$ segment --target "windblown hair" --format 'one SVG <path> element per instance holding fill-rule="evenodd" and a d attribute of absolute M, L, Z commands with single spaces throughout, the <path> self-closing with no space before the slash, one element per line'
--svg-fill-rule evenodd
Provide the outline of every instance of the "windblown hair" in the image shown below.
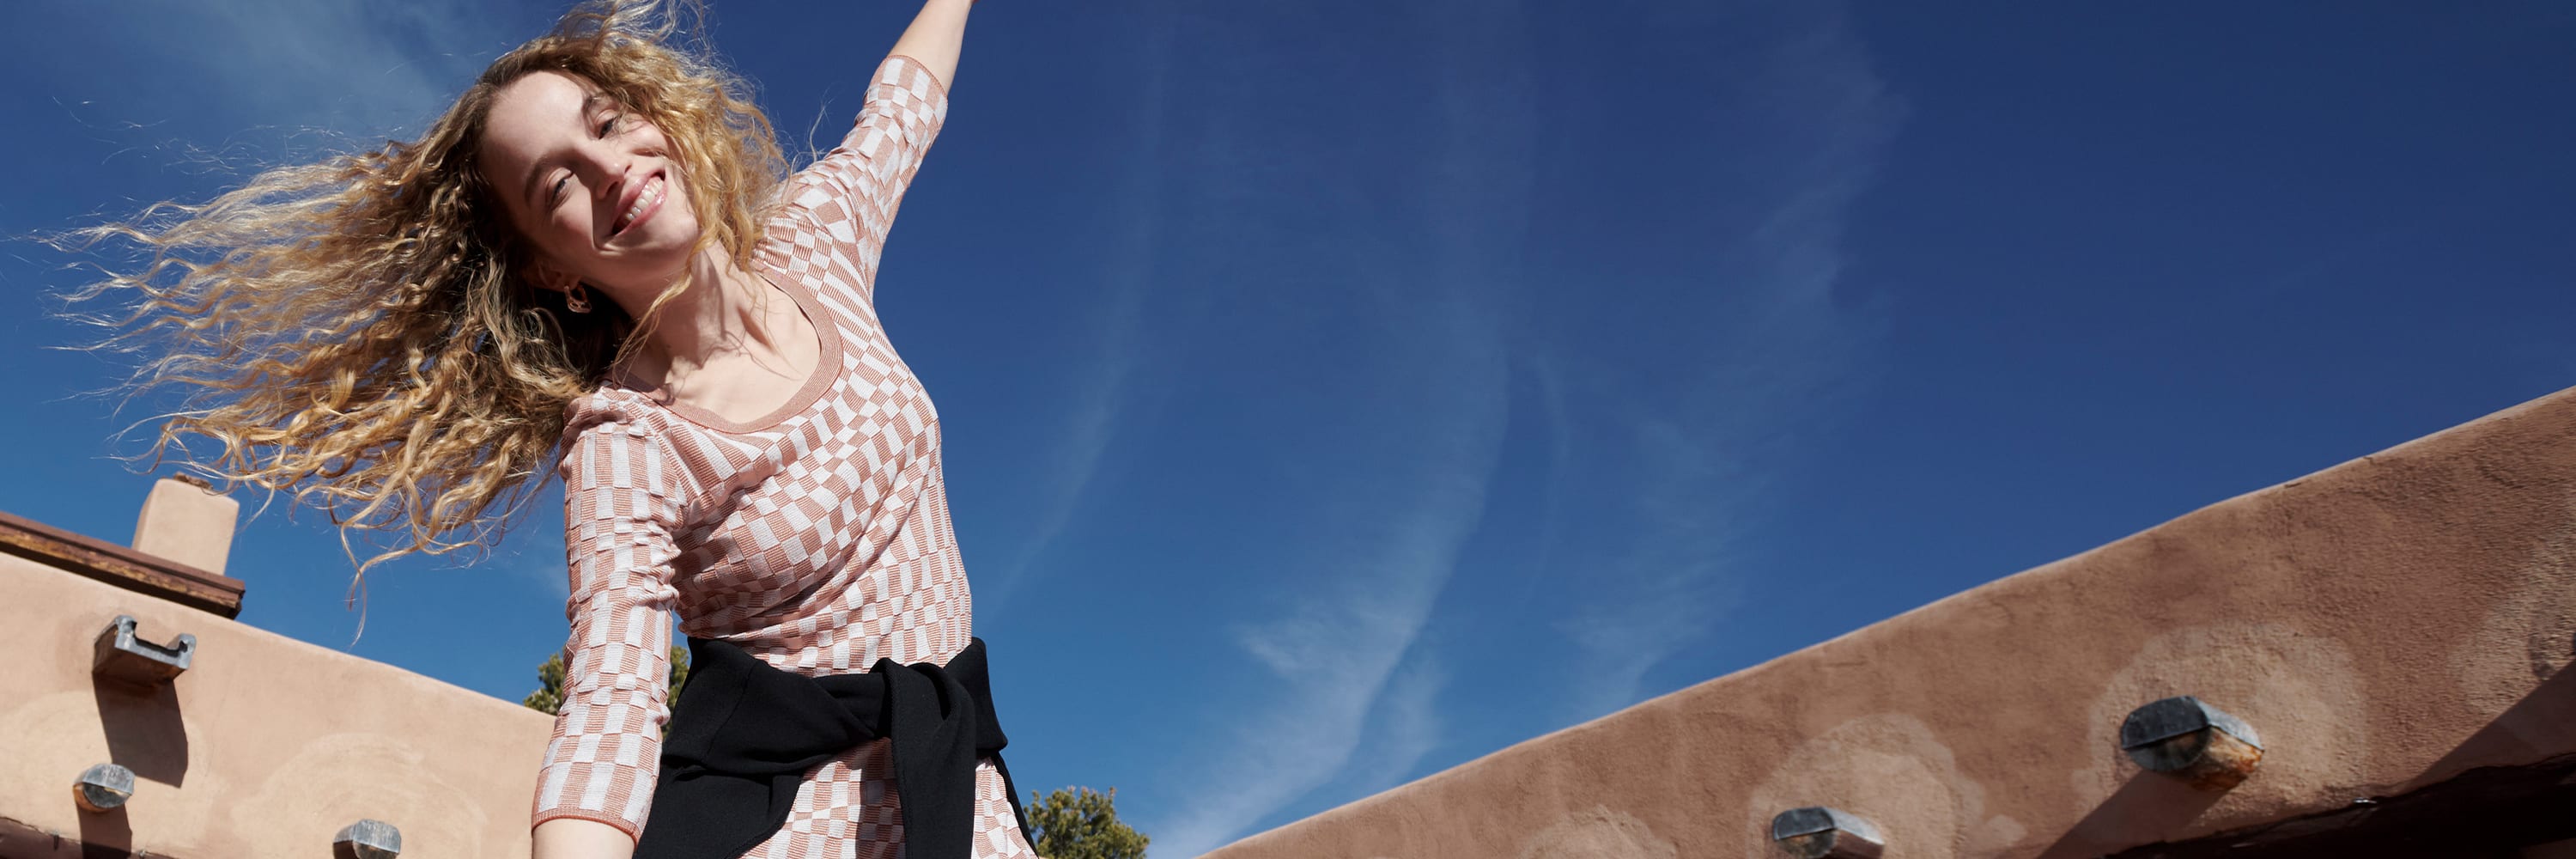
<path fill-rule="evenodd" d="M 527 74 L 551 70 L 584 78 L 666 133 L 703 229 L 695 250 L 719 248 L 738 265 L 750 266 L 765 212 L 788 171 L 771 126 L 741 79 L 715 64 L 702 41 L 673 42 L 684 12 L 657 1 L 593 0 L 567 14 L 551 33 L 500 56 L 418 140 L 271 170 L 203 205 L 157 204 L 131 220 L 75 231 L 64 244 L 88 247 L 119 238 L 140 245 L 141 266 L 69 293 L 71 303 L 129 289 L 139 297 L 121 316 L 87 318 L 118 333 L 89 348 L 155 354 L 126 381 L 133 392 L 173 385 L 188 391 L 186 405 L 162 422 L 149 454 L 160 462 L 175 445 L 186 468 L 228 490 L 245 483 L 329 512 L 346 545 L 360 528 L 392 547 L 357 564 L 357 573 L 404 554 L 492 548 L 506 523 L 542 485 L 559 453 L 567 403 L 599 385 L 617 360 L 644 340 L 659 309 L 690 286 L 686 278 L 660 294 L 638 320 L 604 299 L 586 314 L 567 313 L 562 293 L 534 285 L 530 244 L 520 239 L 476 162 L 482 131 L 497 92 Z M 202 463 L 190 454 L 188 437 L 212 438 L 221 452 Z"/>

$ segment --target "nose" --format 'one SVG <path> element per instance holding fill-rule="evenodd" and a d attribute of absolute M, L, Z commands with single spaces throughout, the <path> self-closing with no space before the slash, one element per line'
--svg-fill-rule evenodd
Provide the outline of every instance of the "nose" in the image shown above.
<path fill-rule="evenodd" d="M 630 170 L 632 159 L 624 152 L 607 141 L 590 141 L 582 150 L 576 169 L 583 174 L 584 183 L 595 190 L 600 199 L 614 203 L 623 192 L 623 184 Z"/>

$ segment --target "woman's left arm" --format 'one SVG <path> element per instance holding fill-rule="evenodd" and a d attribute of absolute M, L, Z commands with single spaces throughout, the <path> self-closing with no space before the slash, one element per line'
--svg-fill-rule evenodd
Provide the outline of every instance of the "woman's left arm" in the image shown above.
<path fill-rule="evenodd" d="M 952 86 L 969 12 L 975 0 L 927 0 L 923 8 L 900 38 L 890 53 L 909 57 L 923 65 L 942 86 Z"/>
<path fill-rule="evenodd" d="M 854 268 L 855 282 L 832 281 L 862 305 L 872 304 L 877 270 L 886 238 L 905 193 L 948 112 L 947 81 L 956 68 L 970 0 L 929 0 L 887 57 L 870 75 L 861 107 L 842 142 L 792 178 L 784 190 L 790 219 L 806 232 L 794 245 L 841 256 Z"/>

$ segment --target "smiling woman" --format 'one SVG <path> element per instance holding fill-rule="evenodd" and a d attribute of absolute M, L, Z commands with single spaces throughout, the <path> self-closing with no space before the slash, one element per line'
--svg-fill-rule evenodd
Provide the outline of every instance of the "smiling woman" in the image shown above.
<path fill-rule="evenodd" d="M 359 534 L 401 530 L 400 544 L 360 564 L 486 545 L 538 486 L 536 464 L 551 460 L 565 483 L 569 637 L 562 705 L 533 806 L 537 857 L 912 856 L 921 859 L 1033 856 L 1000 752 L 1003 746 L 946 502 L 936 412 L 877 324 L 874 281 L 891 219 L 942 122 L 971 0 L 930 0 L 869 79 L 865 105 L 841 145 L 792 173 L 744 82 L 671 40 L 688 8 L 602 0 L 496 60 L 418 140 L 263 175 L 203 206 L 170 205 L 84 235 L 139 243 L 149 262 L 71 296 L 139 295 L 107 344 L 161 349 L 133 381 L 186 388 L 197 400 L 161 426 L 156 453 L 192 436 L 214 439 L 221 455 L 193 466 L 215 480 L 293 492 Z M 663 690 L 674 613 L 690 639 L 695 678 L 676 706 Z"/>

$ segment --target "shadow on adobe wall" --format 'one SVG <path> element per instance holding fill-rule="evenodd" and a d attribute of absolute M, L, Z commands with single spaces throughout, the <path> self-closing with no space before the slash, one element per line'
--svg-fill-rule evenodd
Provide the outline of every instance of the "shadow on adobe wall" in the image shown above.
<path fill-rule="evenodd" d="M 145 687 L 93 676 L 93 691 L 111 762 L 129 769 L 139 778 L 177 787 L 182 786 L 188 767 L 190 749 L 175 688 L 168 682 Z"/>
<path fill-rule="evenodd" d="M 85 813 L 80 816 L 79 837 L 82 859 L 123 859 L 130 856 L 133 838 L 125 809 L 120 807 L 103 813 Z"/>
<path fill-rule="evenodd" d="M 2112 859 L 2215 859 L 2248 855 L 2350 859 L 2389 857 L 2521 855 L 2520 849 L 2576 837 L 2576 819 L 2563 811 L 2576 801 L 2576 755 L 2550 755 L 2576 738 L 2576 671 L 2560 669 L 2391 797 L 2356 797 L 2349 807 L 2178 842 L 2150 844 L 2114 854 Z M 2044 857 L 2101 856 L 2098 839 L 2076 840 L 2098 821 L 2118 818 L 2122 808 L 2141 814 L 2177 815 L 2215 803 L 2216 793 L 2196 806 L 2161 806 L 2143 799 L 2133 806 L 2120 803 L 2131 792 L 2126 787 L 2048 851 Z"/>
<path fill-rule="evenodd" d="M 2172 831 L 2199 817 L 2226 795 L 2225 791 L 2201 791 L 2176 778 L 2142 769 L 2040 855 L 2040 859 L 2071 859 L 2097 857 L 2137 841 L 2136 833 Z"/>
<path fill-rule="evenodd" d="M 2529 760 L 2546 756 L 2552 751 L 2576 746 L 2576 670 L 2562 667 L 2555 670 L 2546 680 L 2451 751 L 2408 786 L 2410 790 L 2449 779 L 2473 767 L 2492 765 L 2498 761 Z"/>

